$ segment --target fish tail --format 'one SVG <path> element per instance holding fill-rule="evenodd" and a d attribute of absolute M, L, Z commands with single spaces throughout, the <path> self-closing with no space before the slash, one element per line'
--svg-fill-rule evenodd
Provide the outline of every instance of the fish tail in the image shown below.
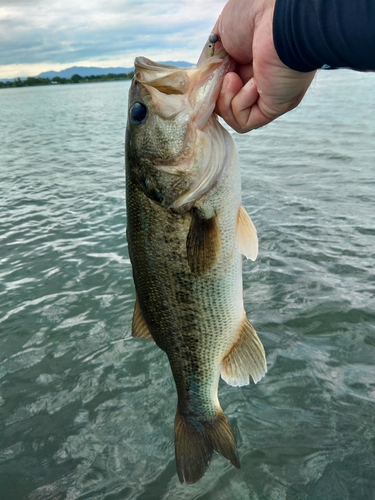
<path fill-rule="evenodd" d="M 229 460 L 235 467 L 240 468 L 240 464 L 236 446 L 236 442 L 224 412 L 220 409 L 212 420 L 201 421 L 190 414 L 181 414 L 177 408 L 175 420 L 175 451 L 178 476 L 181 483 L 185 482 L 191 484 L 197 482 L 205 473 L 209 466 L 214 451 L 219 453 Z"/>

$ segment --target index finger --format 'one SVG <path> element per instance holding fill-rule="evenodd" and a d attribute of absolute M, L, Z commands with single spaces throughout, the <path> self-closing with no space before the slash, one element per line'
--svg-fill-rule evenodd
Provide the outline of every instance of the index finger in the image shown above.
<path fill-rule="evenodd" d="M 235 73 L 228 73 L 225 77 L 222 90 L 217 101 L 215 110 L 226 122 L 230 126 L 239 133 L 245 133 L 249 131 L 263 126 L 269 123 L 272 119 L 261 111 L 259 104 L 260 98 L 256 84 L 252 77 L 244 86 L 239 76 Z"/>

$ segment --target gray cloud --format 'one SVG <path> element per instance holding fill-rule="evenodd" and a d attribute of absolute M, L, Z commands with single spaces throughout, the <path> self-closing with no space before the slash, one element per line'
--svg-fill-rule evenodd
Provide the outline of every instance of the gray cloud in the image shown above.
<path fill-rule="evenodd" d="M 69 64 L 85 60 L 110 60 L 121 58 L 129 60 L 144 52 L 158 54 L 165 59 L 174 54 L 180 59 L 179 55 L 194 54 L 198 57 L 201 47 L 225 1 L 203 0 L 179 1 L 167 0 L 162 3 L 145 0 L 81 0 L 72 4 L 55 0 L 2 0 L 0 8 L 0 65 L 50 63 Z"/>

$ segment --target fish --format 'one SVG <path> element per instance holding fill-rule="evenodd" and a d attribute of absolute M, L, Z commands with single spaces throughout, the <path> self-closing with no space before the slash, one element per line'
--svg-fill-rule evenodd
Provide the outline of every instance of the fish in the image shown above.
<path fill-rule="evenodd" d="M 252 379 L 256 384 L 267 372 L 264 348 L 244 309 L 242 282 L 242 255 L 255 261 L 258 251 L 257 232 L 241 201 L 241 186 L 239 158 L 232 136 L 219 122 L 214 110 L 225 74 L 233 68 L 233 61 L 224 50 L 195 66 L 184 68 L 156 63 L 144 57 L 135 58 L 135 72 L 129 92 L 125 147 L 126 179 L 127 238 L 136 295 L 132 324 L 132 337 L 152 340 L 166 353 L 175 383 L 178 398 L 174 427 L 175 457 L 178 477 L 181 483 L 194 484 L 206 473 L 215 451 L 240 469 L 240 464 L 235 437 L 218 400 L 218 386 L 220 375 L 231 386 L 244 386 Z"/>

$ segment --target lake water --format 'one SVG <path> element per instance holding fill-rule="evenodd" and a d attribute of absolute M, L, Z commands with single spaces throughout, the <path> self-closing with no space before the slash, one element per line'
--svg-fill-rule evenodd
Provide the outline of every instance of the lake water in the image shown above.
<path fill-rule="evenodd" d="M 0 499 L 5 500 L 124 499 L 219 500 L 375 500 L 375 136 L 375 76 L 341 70 L 321 73 L 300 108 L 265 128 L 243 136 L 235 134 L 242 165 L 244 203 L 258 230 L 261 249 L 256 263 L 244 262 L 244 306 L 266 349 L 269 374 L 258 384 L 236 389 L 220 382 L 219 399 L 237 438 L 242 467 L 239 471 L 218 454 L 204 478 L 194 486 L 180 485 L 175 471 L 173 433 L 176 394 L 166 355 L 149 342 L 130 338 L 134 293 L 125 235 L 126 217 L 124 198 L 124 136 L 128 82 L 8 89 L 0 91 Z"/>

